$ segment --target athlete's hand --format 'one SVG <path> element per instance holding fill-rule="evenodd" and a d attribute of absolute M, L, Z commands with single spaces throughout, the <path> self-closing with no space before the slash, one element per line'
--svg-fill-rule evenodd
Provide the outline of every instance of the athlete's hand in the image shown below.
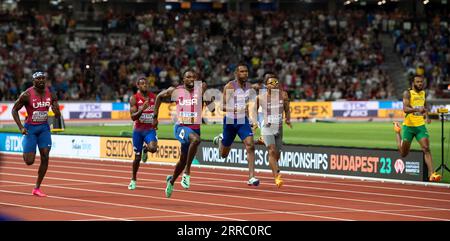
<path fill-rule="evenodd" d="M 156 131 L 158 128 L 158 119 L 156 118 L 154 119 L 153 120 L 153 126 Z"/>
<path fill-rule="evenodd" d="M 418 107 L 416 107 L 416 111 L 422 114 L 425 114 L 427 112 L 426 108 L 425 108 L 422 106 Z"/>
<path fill-rule="evenodd" d="M 431 119 L 427 118 L 426 121 L 427 124 L 430 124 L 431 123 Z"/>
<path fill-rule="evenodd" d="M 21 130 L 20 130 L 23 135 L 27 135 L 28 133 L 27 129 L 23 127 Z"/>
<path fill-rule="evenodd" d="M 292 130 L 293 127 L 290 120 L 286 119 L 285 121 L 286 125 L 288 125 Z"/>
<path fill-rule="evenodd" d="M 258 130 L 258 125 L 255 123 L 253 123 L 252 126 L 252 130 L 255 131 L 256 131 L 257 128 Z"/>

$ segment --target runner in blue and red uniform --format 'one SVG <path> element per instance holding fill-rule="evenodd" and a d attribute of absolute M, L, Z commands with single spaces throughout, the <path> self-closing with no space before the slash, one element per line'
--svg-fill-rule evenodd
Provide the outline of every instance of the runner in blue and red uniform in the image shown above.
<path fill-rule="evenodd" d="M 33 79 L 33 86 L 29 88 L 21 94 L 14 104 L 12 111 L 13 118 L 21 132 L 24 136 L 22 146 L 23 144 L 23 159 L 27 165 L 31 165 L 35 162 L 36 146 L 38 146 L 41 158 L 41 161 L 38 172 L 38 176 L 35 187 L 32 191 L 33 196 L 45 197 L 48 196 L 40 190 L 40 187 L 48 168 L 49 154 L 52 144 L 50 128 L 48 121 L 48 111 L 51 106 L 56 118 L 60 118 L 61 115 L 56 95 L 46 88 L 46 73 L 42 72 L 36 72 L 32 75 Z M 18 111 L 24 106 L 25 106 L 27 113 L 24 126 L 22 125 Z"/>
<path fill-rule="evenodd" d="M 138 92 L 130 98 L 130 112 L 131 118 L 134 122 L 132 139 L 135 156 L 132 167 L 132 178 L 128 187 L 128 189 L 133 190 L 136 188 L 137 173 L 140 166 L 140 161 L 147 162 L 147 153 L 148 151 L 152 153 L 156 152 L 157 148 L 157 135 L 154 127 L 157 121 L 154 117 L 154 110 L 156 98 L 155 94 L 148 90 L 148 81 L 144 76 L 138 78 L 137 82 Z"/>
<path fill-rule="evenodd" d="M 193 69 L 188 69 L 182 74 L 183 84 L 176 87 L 171 87 L 159 93 L 156 99 L 155 114 L 157 117 L 162 97 L 171 97 L 171 100 L 176 102 L 176 108 L 177 112 L 176 117 L 176 122 L 174 126 L 174 134 L 181 144 L 181 150 L 180 159 L 177 163 L 173 175 L 167 176 L 166 180 L 167 184 L 165 192 L 167 197 L 170 198 L 173 191 L 174 184 L 179 175 L 184 171 L 181 182 L 182 187 L 186 189 L 190 188 L 190 168 L 198 147 L 201 141 L 200 134 L 200 126 L 202 122 L 202 107 L 203 105 L 202 96 L 206 88 L 206 83 L 198 81 L 198 75 Z"/>

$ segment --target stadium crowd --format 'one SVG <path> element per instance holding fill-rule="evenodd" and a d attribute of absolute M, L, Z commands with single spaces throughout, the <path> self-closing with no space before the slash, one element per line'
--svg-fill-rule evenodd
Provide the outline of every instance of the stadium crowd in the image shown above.
<path fill-rule="evenodd" d="M 424 75 L 428 82 L 429 87 L 429 95 L 438 98 L 450 98 L 450 93 L 443 88 L 445 82 L 450 88 L 450 40 L 449 22 L 450 16 L 446 17 L 439 14 L 435 14 L 425 20 L 413 25 L 411 21 L 404 21 L 404 25 L 397 25 L 392 33 L 395 50 L 401 58 L 402 63 L 406 69 L 406 75 L 419 74 Z M 389 19 L 401 18 L 405 20 L 411 20 L 413 16 L 403 15 L 392 15 Z"/>
<path fill-rule="evenodd" d="M 31 73 L 39 68 L 47 71 L 51 88 L 56 91 L 61 100 L 110 100 L 127 102 L 135 89 L 135 80 L 138 75 L 145 74 L 155 92 L 180 82 L 179 72 L 189 67 L 197 69 L 209 86 L 220 88 L 233 77 L 232 72 L 236 63 L 243 60 L 249 65 L 251 82 L 261 80 L 263 73 L 269 70 L 276 72 L 284 87 L 290 94 L 292 100 L 352 100 L 395 99 L 393 82 L 382 68 L 384 60 L 381 43 L 378 39 L 377 16 L 367 15 L 361 11 L 345 11 L 332 16 L 321 12 L 311 12 L 307 14 L 268 13 L 240 14 L 233 13 L 219 14 L 197 12 L 181 14 L 173 12 L 161 13 L 148 13 L 140 16 L 120 15 L 109 12 L 105 14 L 102 24 L 102 31 L 93 36 L 77 29 L 77 19 L 61 14 L 40 14 L 32 11 L 16 12 L 0 14 L 0 28 L 0 101 L 12 101 L 27 87 L 31 85 Z"/>

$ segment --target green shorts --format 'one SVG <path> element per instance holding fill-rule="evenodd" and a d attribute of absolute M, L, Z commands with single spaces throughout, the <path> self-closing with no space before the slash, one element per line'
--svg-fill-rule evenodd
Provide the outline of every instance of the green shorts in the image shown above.
<path fill-rule="evenodd" d="M 407 126 L 403 125 L 402 128 L 402 140 L 407 141 L 411 143 L 414 137 L 415 137 L 417 141 L 421 140 L 423 138 L 429 138 L 429 135 L 425 125 L 423 125 L 415 127 Z"/>

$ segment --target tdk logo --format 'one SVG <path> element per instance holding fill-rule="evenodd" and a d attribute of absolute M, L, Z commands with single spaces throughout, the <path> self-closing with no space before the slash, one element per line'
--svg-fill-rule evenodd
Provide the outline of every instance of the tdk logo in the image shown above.
<path fill-rule="evenodd" d="M 33 104 L 33 108 L 48 107 L 52 104 L 49 102 L 34 102 Z"/>
<path fill-rule="evenodd" d="M 23 137 L 17 136 L 7 136 L 5 142 L 5 147 L 6 151 L 21 152 L 23 151 L 22 145 L 22 141 Z"/>

